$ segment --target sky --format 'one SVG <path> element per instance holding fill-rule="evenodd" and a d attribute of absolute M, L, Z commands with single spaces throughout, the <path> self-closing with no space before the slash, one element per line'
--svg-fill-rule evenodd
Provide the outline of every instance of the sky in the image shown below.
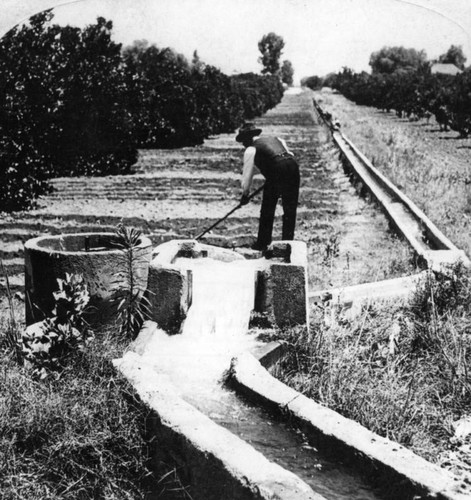
<path fill-rule="evenodd" d="M 264 34 L 272 31 L 284 38 L 285 46 L 281 60 L 290 59 L 295 71 L 295 80 L 312 75 L 322 76 L 346 66 L 356 71 L 369 70 L 368 64 L 371 53 L 385 46 L 402 46 L 426 51 L 427 57 L 433 59 L 444 53 L 452 44 L 461 46 L 471 66 L 471 0 L 21 0 L 0 0 L 2 15 L 0 22 L 0 34 L 45 8 L 56 6 L 54 22 L 81 26 L 94 23 L 98 15 L 113 21 L 113 38 L 126 46 L 136 40 L 146 39 L 160 47 L 170 47 L 190 58 L 196 49 L 201 59 L 228 74 L 260 70 L 258 42 Z"/>

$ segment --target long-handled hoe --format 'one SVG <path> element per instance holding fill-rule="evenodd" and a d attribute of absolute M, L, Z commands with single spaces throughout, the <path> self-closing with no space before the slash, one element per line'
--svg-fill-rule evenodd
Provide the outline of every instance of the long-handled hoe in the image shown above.
<path fill-rule="evenodd" d="M 218 220 L 208 228 L 206 229 L 195 237 L 194 239 L 197 240 L 199 239 L 209 232 L 237 210 L 243 206 L 243 205 L 241 202 L 220 219 Z M 250 194 L 247 199 L 249 200 L 256 196 L 257 194 L 263 190 L 264 185 L 263 185 L 257 189 Z"/>

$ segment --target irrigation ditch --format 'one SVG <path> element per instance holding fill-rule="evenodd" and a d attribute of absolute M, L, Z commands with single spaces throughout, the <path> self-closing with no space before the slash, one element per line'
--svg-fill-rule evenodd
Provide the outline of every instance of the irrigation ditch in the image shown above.
<path fill-rule="evenodd" d="M 115 363 L 158 417 L 156 431 L 159 441 L 167 444 L 177 456 L 197 498 L 436 498 L 449 499 L 467 497 L 466 485 L 448 472 L 424 460 L 405 448 L 374 433 L 305 397 L 281 383 L 269 373 L 283 352 L 282 346 L 277 344 L 266 347 L 264 355 L 252 355 L 261 349 L 247 346 L 242 352 L 230 351 L 231 365 L 228 382 L 240 396 L 234 397 L 225 389 L 215 395 L 200 394 L 193 384 L 190 391 L 180 389 L 180 376 L 169 383 L 168 372 L 159 368 L 155 356 L 146 355 L 156 335 L 147 332 L 138 348 Z M 423 267 L 439 272 L 447 272 L 447 267 L 460 260 L 469 266 L 467 258 L 405 197 L 374 169 L 355 147 L 330 123 L 326 122 L 341 153 L 343 163 L 361 186 L 373 195 L 395 227 L 409 243 Z M 359 301 L 380 299 L 384 301 L 406 297 L 420 278 L 421 273 L 386 281 L 310 293 L 304 286 L 305 300 L 315 303 L 322 299 L 324 308 L 353 309 Z M 292 277 L 276 281 L 276 272 L 270 268 L 268 282 L 261 290 L 272 290 L 268 303 L 279 293 L 288 302 L 295 288 L 286 289 L 286 283 L 292 283 Z M 289 436 L 297 429 L 304 436 L 298 445 L 294 461 L 285 458 L 297 446 L 290 440 L 276 439 L 282 433 L 275 423 L 281 420 L 290 422 Z M 334 475 L 312 473 L 316 466 L 330 470 L 332 466 L 319 464 L 326 457 L 332 460 Z M 241 403 L 240 394 L 269 412 L 261 416 L 258 409 Z M 288 259 L 274 266 L 289 274 L 291 263 Z M 205 365 L 213 363 L 193 352 L 192 356 Z M 322 110 L 315 104 L 320 118 L 327 118 Z M 239 300 L 237 288 L 233 288 L 230 293 Z M 316 451 L 306 459 L 305 449 Z M 278 446 L 282 453 L 273 454 L 271 450 Z M 174 258 L 167 262 L 173 273 Z M 220 351 L 208 355 L 221 359 Z M 214 385 L 221 389 L 219 377 Z M 307 251 L 304 267 L 307 276 Z M 306 307 L 306 325 L 310 321 Z M 304 285 L 297 285 L 298 294 Z M 266 432 L 266 422 L 272 429 Z M 205 318 L 212 315 L 204 310 Z M 192 364 L 185 360 L 186 369 Z M 206 344 L 205 351 L 212 351 Z"/>
<path fill-rule="evenodd" d="M 371 163 L 341 131 L 339 125 L 333 120 L 331 115 L 323 110 L 314 98 L 313 104 L 319 116 L 332 133 L 332 139 L 337 146 L 345 169 L 349 174 L 360 195 L 371 197 L 389 220 L 392 227 L 412 247 L 420 267 L 444 274 L 456 264 L 460 262 L 467 267 L 471 264 L 464 251 L 457 248 L 414 203 L 382 174 Z M 411 292 L 424 273 L 420 272 L 407 277 L 350 287 L 344 287 L 331 291 L 330 295 L 337 303 L 352 306 L 357 302 L 379 298 L 403 297 Z M 328 292 L 312 292 L 310 297 L 315 303 Z"/>
<path fill-rule="evenodd" d="M 246 206 L 203 239 L 204 251 L 192 255 L 192 237 L 226 213 L 228 202 L 238 200 L 241 152 L 230 135 L 208 140 L 204 147 L 142 152 L 134 175 L 89 179 L 56 179 L 54 192 L 43 199 L 36 210 L 2 219 L 2 255 L 12 275 L 12 282 L 21 300 L 23 241 L 35 236 L 83 232 L 106 232 L 122 221 L 142 229 L 155 247 L 148 277 L 165 304 L 160 316 L 177 306 L 183 318 L 196 303 L 198 276 L 211 275 L 208 291 L 198 316 L 214 322 L 197 326 L 201 336 L 169 335 L 148 322 L 130 351 L 115 364 L 152 412 L 149 424 L 162 447 L 161 452 L 173 457 L 190 486 L 191 498 L 220 499 L 423 498 L 466 499 L 466 486 L 450 473 L 426 461 L 401 446 L 370 431 L 292 390 L 273 377 L 284 348 L 281 343 L 265 343 L 251 333 L 241 344 L 240 330 L 247 331 L 251 305 L 258 302 L 261 312 L 281 309 L 285 315 L 296 309 L 295 324 L 309 324 L 309 306 L 356 312 L 364 301 L 406 298 L 427 268 L 442 273 L 458 259 L 469 265 L 466 255 L 453 245 L 414 204 L 381 175 L 341 132 L 314 100 L 310 91 L 287 93 L 279 106 L 257 121 L 264 131 L 284 137 L 301 160 L 303 172 L 297 238 L 302 241 L 289 246 L 288 257 L 275 245 L 275 260 L 243 250 L 252 243 L 258 219 L 256 204 Z M 223 271 L 210 267 L 198 275 L 198 262 L 219 261 L 242 265 L 220 281 L 214 281 Z M 230 330 L 236 323 L 233 345 L 224 337 L 218 341 L 204 333 Z M 356 193 L 367 193 L 384 209 L 385 216 Z M 180 255 L 182 241 L 190 247 L 191 265 L 178 258 L 189 258 L 187 250 Z M 221 309 L 227 317 L 234 313 L 233 323 L 219 323 Z M 209 386 L 203 368 L 212 366 L 217 358 L 217 370 L 211 370 Z M 365 258 L 372 262 L 371 269 L 357 272 Z M 389 248 L 388 263 L 376 250 Z M 388 230 L 391 223 L 402 234 L 400 239 Z M 242 297 L 247 310 L 238 311 L 236 305 Z M 221 377 L 228 375 L 229 387 L 220 384 Z M 186 351 L 186 358 L 170 356 Z M 278 216 L 275 231 L 281 228 Z M 184 387 L 179 376 L 189 383 Z"/>

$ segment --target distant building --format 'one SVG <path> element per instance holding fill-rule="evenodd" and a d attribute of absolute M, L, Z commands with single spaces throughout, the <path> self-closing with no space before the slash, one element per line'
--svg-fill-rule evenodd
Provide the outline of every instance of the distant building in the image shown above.
<path fill-rule="evenodd" d="M 434 74 L 443 74 L 455 76 L 456 75 L 462 73 L 462 70 L 453 64 L 449 63 L 436 63 L 431 66 L 431 73 Z"/>

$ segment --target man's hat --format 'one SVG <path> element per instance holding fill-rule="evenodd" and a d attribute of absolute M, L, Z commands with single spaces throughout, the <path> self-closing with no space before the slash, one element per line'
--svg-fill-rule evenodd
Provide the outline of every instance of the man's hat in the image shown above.
<path fill-rule="evenodd" d="M 262 131 L 262 129 L 258 128 L 253 124 L 255 123 L 244 123 L 240 129 L 239 130 L 238 134 L 235 139 L 238 142 L 242 142 L 245 138 L 260 135 Z"/>

